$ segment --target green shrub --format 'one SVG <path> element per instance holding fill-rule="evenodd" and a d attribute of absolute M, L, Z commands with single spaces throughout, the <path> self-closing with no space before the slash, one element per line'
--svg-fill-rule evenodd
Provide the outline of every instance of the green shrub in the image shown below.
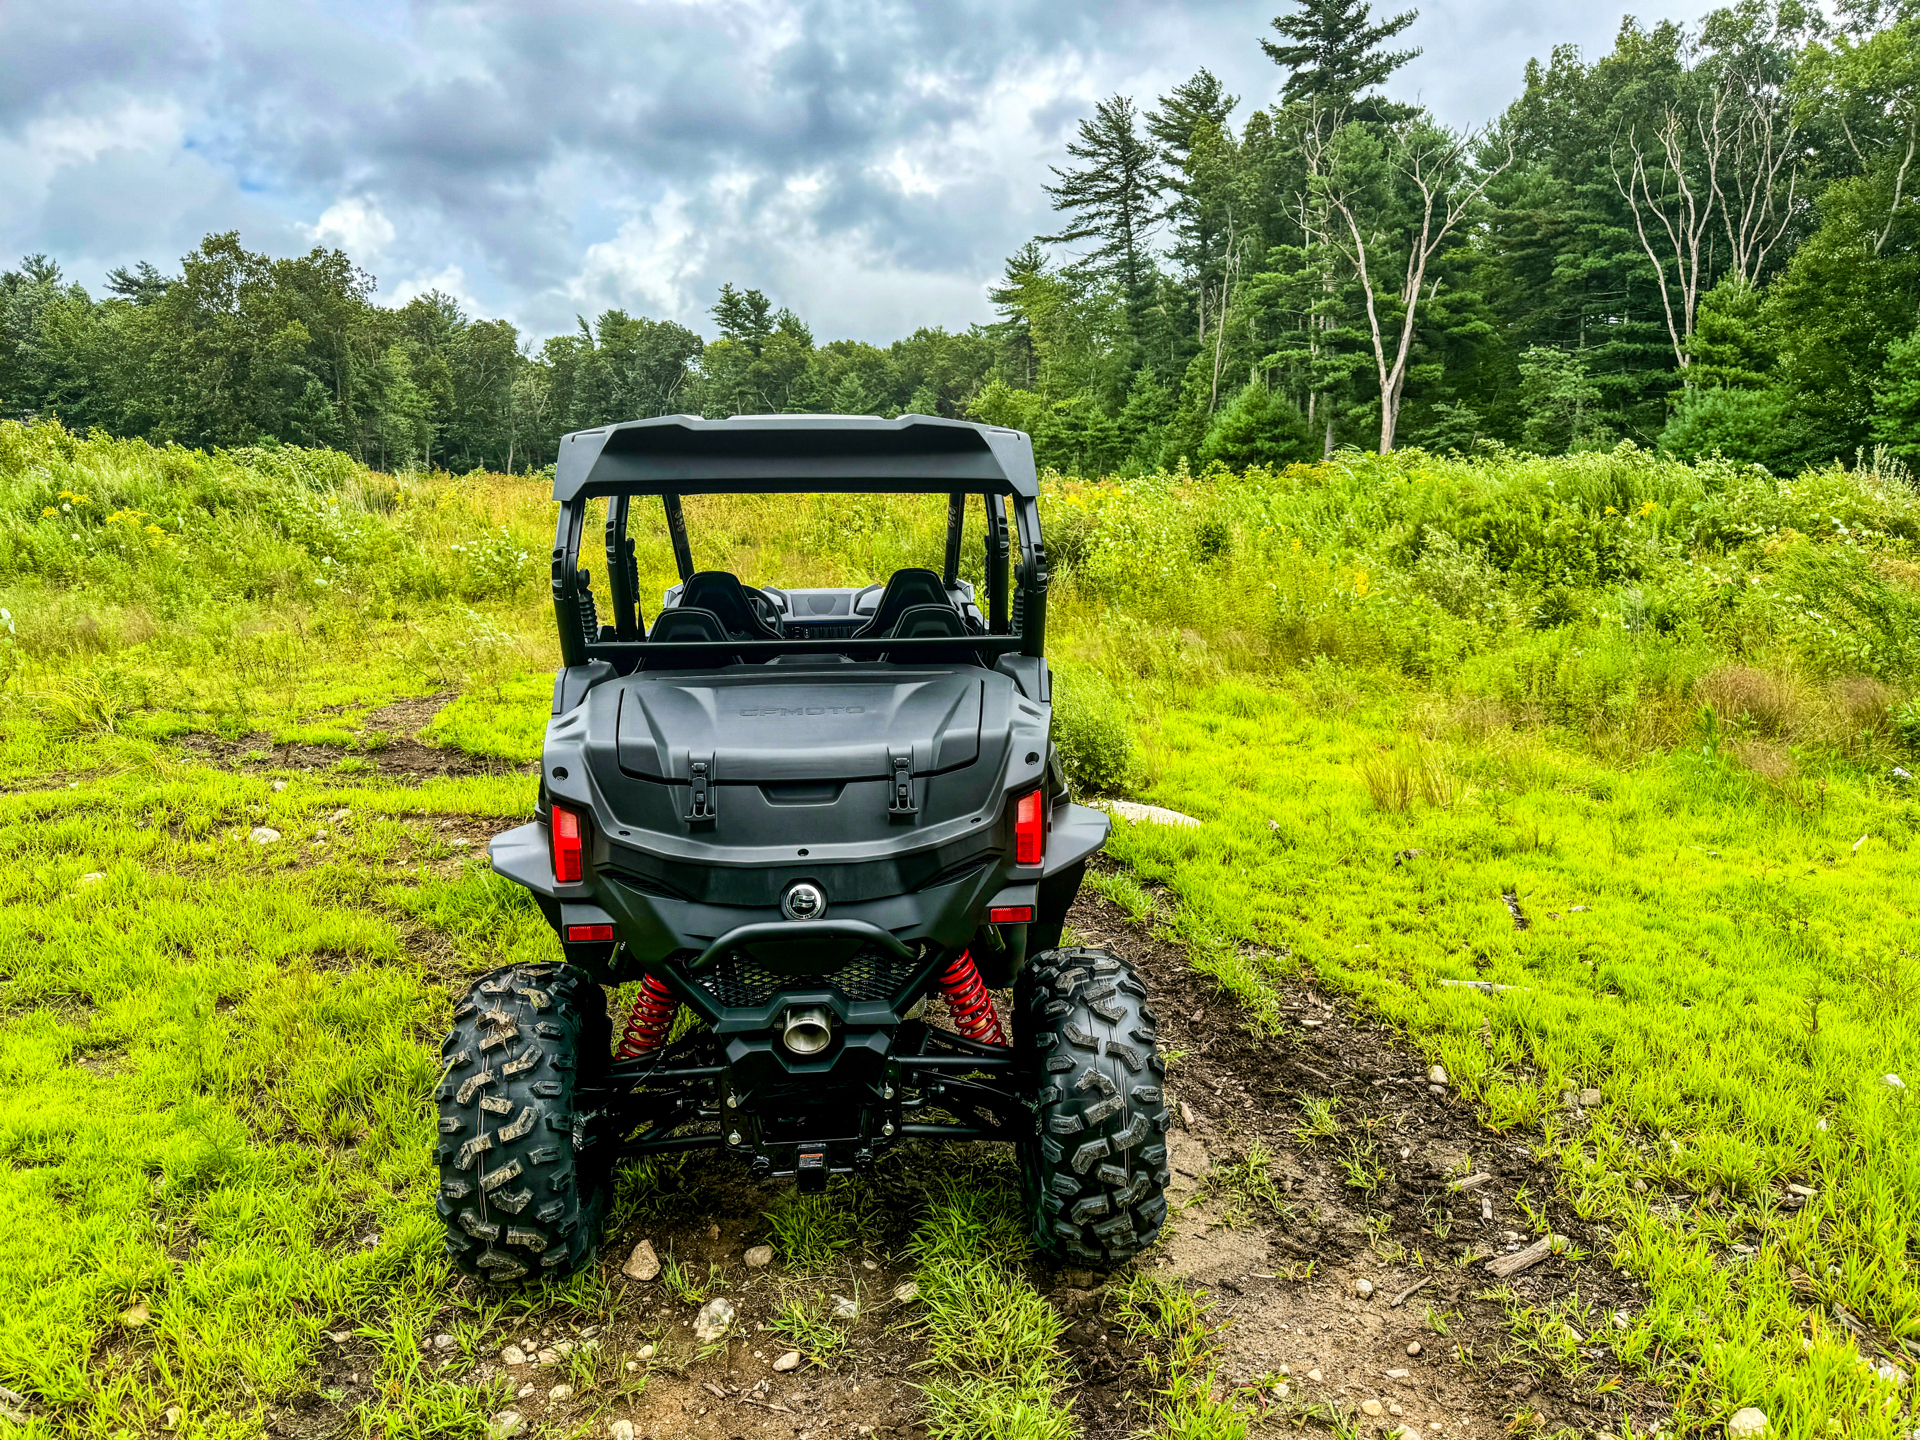
<path fill-rule="evenodd" d="M 1137 762 L 1131 719 L 1123 700 L 1099 671 L 1077 668 L 1067 674 L 1058 669 L 1054 672 L 1052 737 L 1071 787 L 1078 796 L 1109 794 L 1127 789 L 1136 776 Z"/>

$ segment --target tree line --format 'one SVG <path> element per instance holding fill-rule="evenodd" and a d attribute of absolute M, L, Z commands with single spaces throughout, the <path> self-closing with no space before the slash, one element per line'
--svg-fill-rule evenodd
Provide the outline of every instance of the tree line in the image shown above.
<path fill-rule="evenodd" d="M 1459 132 L 1390 94 L 1417 13 L 1375 17 L 1365 0 L 1290 0 L 1261 46 L 1277 66 L 1278 94 L 1237 122 L 1239 103 L 1206 68 L 1147 104 L 1117 94 L 1081 122 L 1047 190 L 1061 223 L 1018 249 L 989 293 L 997 318 L 959 332 L 926 328 L 888 346 L 815 339 L 805 322 L 755 288 L 721 287 L 711 335 L 614 309 L 534 348 L 508 322 L 470 317 L 437 291 L 394 308 L 375 304 L 373 280 L 337 249 L 281 260 L 247 251 L 236 234 L 212 235 L 170 275 L 149 264 L 113 271 L 96 297 L 39 255 L 0 275 L 0 410 L 201 447 L 277 441 L 338 447 L 381 467 L 528 469 L 550 462 L 566 430 L 650 414 L 796 411 L 965 416 L 1029 430 L 1043 463 L 1086 473 L 1317 459 L 1342 446 L 1468 451 L 1492 441 L 1548 454 L 1633 443 L 1791 468 L 1881 447 L 1914 462 L 1917 418 L 1917 0 L 1842 0 L 1832 15 L 1797 0 L 1743 0 L 1691 27 L 1624 22 L 1609 53 L 1589 63 L 1571 46 L 1527 66 L 1522 93 L 1488 126 Z"/>

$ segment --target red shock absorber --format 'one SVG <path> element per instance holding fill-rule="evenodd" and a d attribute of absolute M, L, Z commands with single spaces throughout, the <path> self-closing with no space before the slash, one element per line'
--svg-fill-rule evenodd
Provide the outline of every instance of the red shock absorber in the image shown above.
<path fill-rule="evenodd" d="M 959 1031 L 971 1040 L 986 1044 L 1005 1046 L 1007 1042 L 990 996 L 971 954 L 964 950 L 955 960 L 947 965 L 938 977 L 938 985 Z"/>
<path fill-rule="evenodd" d="M 659 1048 L 666 1043 L 678 1008 L 678 1001 L 664 984 L 648 973 L 643 978 L 616 1053 L 622 1059 L 632 1059 Z"/>

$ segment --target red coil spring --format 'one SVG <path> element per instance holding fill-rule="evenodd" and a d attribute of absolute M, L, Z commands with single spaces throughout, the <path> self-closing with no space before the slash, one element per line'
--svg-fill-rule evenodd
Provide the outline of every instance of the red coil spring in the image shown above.
<path fill-rule="evenodd" d="M 938 976 L 938 984 L 959 1031 L 975 1042 L 1003 1046 L 1007 1044 L 1000 1022 L 977 965 L 969 952 L 964 951 Z"/>
<path fill-rule="evenodd" d="M 632 1059 L 666 1044 L 678 1007 L 678 1001 L 661 981 L 649 974 L 644 976 L 616 1053 L 623 1059 Z"/>

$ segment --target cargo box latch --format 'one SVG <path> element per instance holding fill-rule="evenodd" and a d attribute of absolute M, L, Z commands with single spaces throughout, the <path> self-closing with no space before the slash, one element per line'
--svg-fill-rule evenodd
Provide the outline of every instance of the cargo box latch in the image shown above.
<path fill-rule="evenodd" d="M 914 800 L 912 778 L 912 754 L 891 753 L 892 781 L 889 810 L 891 816 L 909 816 L 917 814 L 918 808 Z"/>
<path fill-rule="evenodd" d="M 713 822 L 717 816 L 711 784 L 711 758 L 690 758 L 690 779 L 691 783 L 690 804 L 684 819 L 693 824 Z"/>

